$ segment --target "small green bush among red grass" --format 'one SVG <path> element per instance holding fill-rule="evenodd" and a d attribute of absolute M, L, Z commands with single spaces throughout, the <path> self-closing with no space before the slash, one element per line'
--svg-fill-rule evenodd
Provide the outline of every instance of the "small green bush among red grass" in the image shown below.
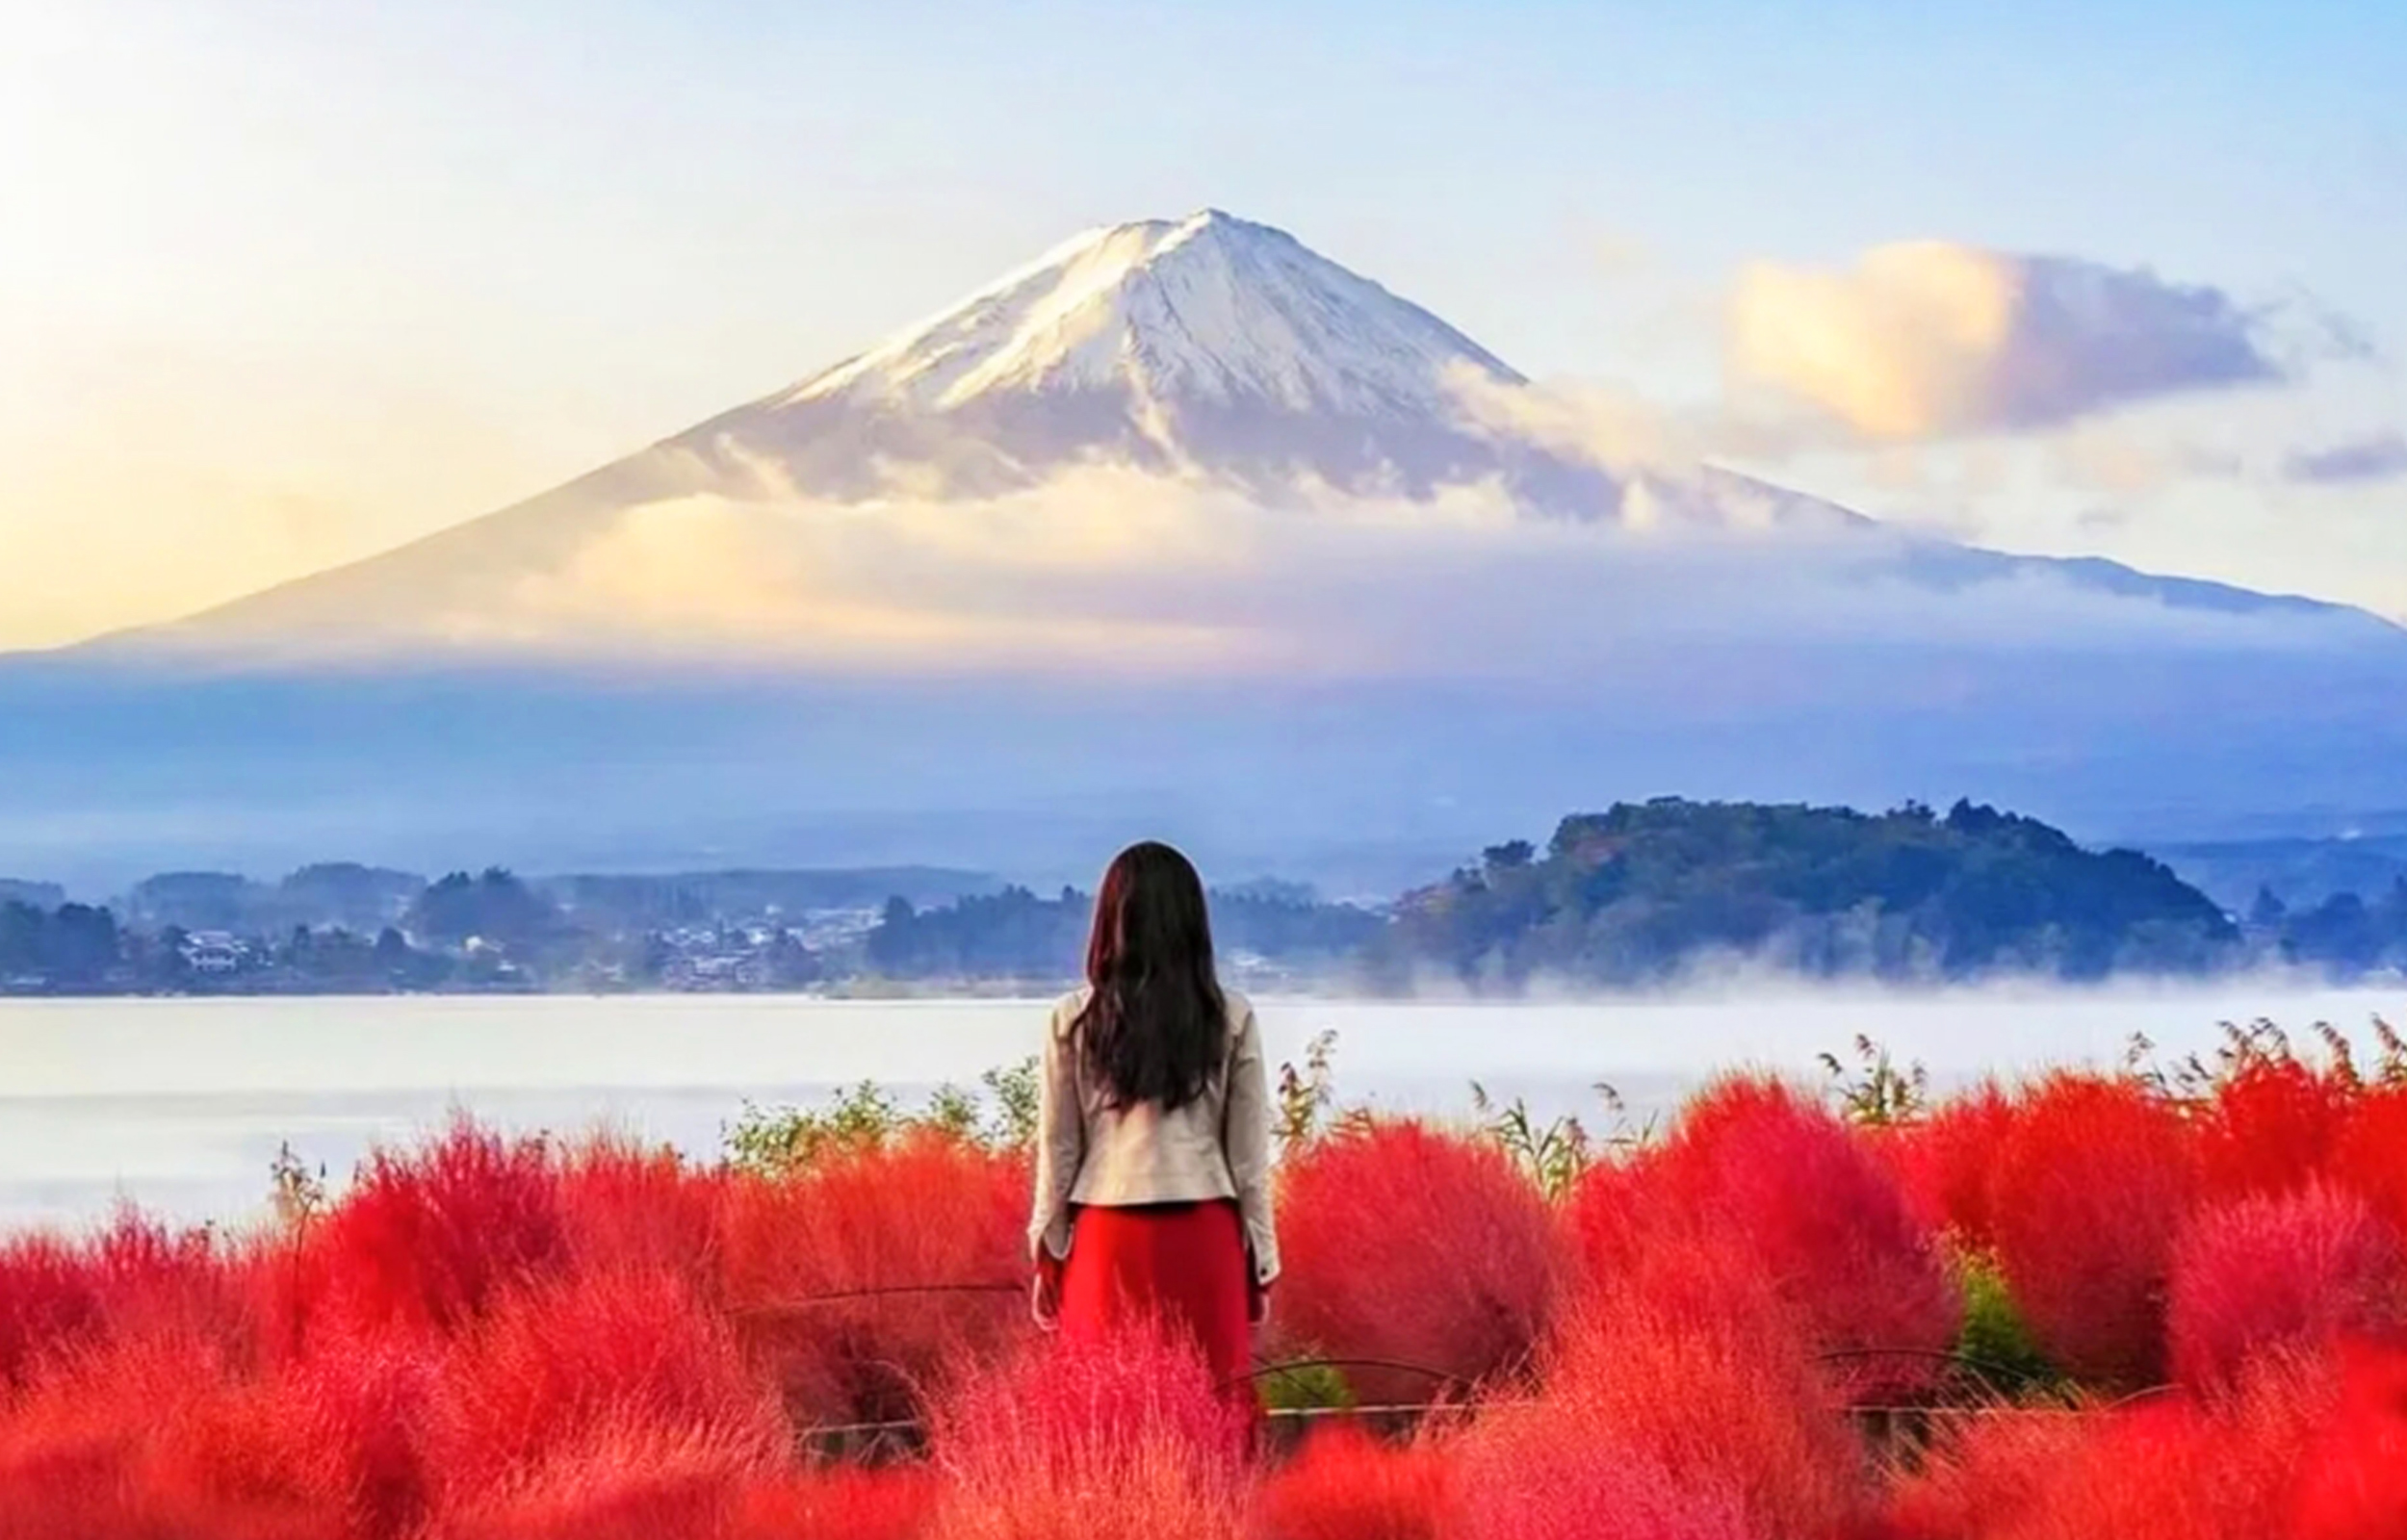
<path fill-rule="evenodd" d="M 1328 1402 L 1307 1436 L 1259 1438 L 1241 1398 L 1169 1338 L 1079 1348 L 1036 1333 L 1021 1288 L 1027 1171 L 1019 1121 L 984 1131 L 957 1101 L 915 1123 L 868 1092 L 787 1127 L 757 1121 L 724 1166 L 626 1143 L 512 1140 L 464 1122 L 415 1149 L 381 1152 L 331 1198 L 299 1187 L 256 1234 L 176 1233 L 129 1214 L 90 1234 L 0 1239 L 0 1536 L 10 1540 L 1026 1540 L 1093 1535 L 1215 1540 L 2398 1540 L 2407 1527 L 2407 1061 L 2306 1060 L 2262 1029 L 2177 1073 L 2063 1072 L 1935 1104 L 1878 1060 L 1878 1083 L 1831 1100 L 1769 1079 L 1728 1079 L 1701 1093 L 1664 1137 L 1606 1151 L 1567 1122 L 1538 1132 L 1518 1108 L 1488 1129 L 1351 1116 L 1323 1129 L 1317 1101 L 1290 1119 L 1280 1203 L 1287 1255 L 1265 1353 L 1351 1366 L 1265 1378 L 1266 1396 Z M 1445 1399 L 1411 1431 L 1325 1414 L 1347 1400 Z M 911 1435 L 870 1458 L 863 1423 Z"/>

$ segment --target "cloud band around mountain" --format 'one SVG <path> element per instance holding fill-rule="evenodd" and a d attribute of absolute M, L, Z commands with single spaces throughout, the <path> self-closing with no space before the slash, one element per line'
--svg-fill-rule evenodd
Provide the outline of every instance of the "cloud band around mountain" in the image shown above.
<path fill-rule="evenodd" d="M 843 502 L 697 494 L 626 507 L 594 522 L 558 558 L 512 572 L 505 562 L 465 561 L 441 592 L 353 593 L 313 631 L 320 638 L 422 656 L 427 644 L 490 655 L 714 660 L 848 674 L 986 672 L 1247 680 L 1487 679 L 1583 688 L 1606 677 L 1654 675 L 1671 653 L 1805 644 L 2059 651 L 2315 646 L 2338 635 L 2322 618 L 2186 609 L 2037 570 L 1951 566 L 1930 549 L 1874 529 L 1695 529 L 1669 523 L 1530 521 L 1499 487 L 1462 486 L 1430 502 L 1333 497 L 1310 512 L 1271 509 L 1231 491 L 1097 467 L 997 499 Z"/>
<path fill-rule="evenodd" d="M 2290 371 L 2265 345 L 2261 316 L 2214 287 L 2172 284 L 2144 270 L 2122 270 L 2070 257 L 2007 254 L 1950 242 L 1925 241 L 1875 247 L 1846 270 L 1808 270 L 1760 262 L 1742 272 L 1728 306 L 1728 364 L 1735 382 L 1773 391 L 1827 415 L 1869 439 L 1910 441 L 2054 427 L 2134 401 L 2195 391 L 2284 380 Z"/>

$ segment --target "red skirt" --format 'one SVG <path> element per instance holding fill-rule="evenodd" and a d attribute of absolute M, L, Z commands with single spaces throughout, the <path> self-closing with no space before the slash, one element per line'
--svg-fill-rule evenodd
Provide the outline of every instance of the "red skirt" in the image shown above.
<path fill-rule="evenodd" d="M 1250 1262 L 1239 1211 L 1233 1201 L 1219 1201 L 1119 1207 L 1082 1206 L 1074 1211 L 1072 1245 L 1060 1272 L 1059 1320 L 1064 1337 L 1092 1340 L 1146 1319 L 1192 1339 L 1203 1352 L 1216 1383 L 1251 1404 Z"/>

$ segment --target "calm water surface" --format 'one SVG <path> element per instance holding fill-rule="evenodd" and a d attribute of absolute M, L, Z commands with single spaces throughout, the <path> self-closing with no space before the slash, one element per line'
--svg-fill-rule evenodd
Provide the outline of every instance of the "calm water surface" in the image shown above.
<path fill-rule="evenodd" d="M 90 1222 L 123 1199 L 178 1219 L 239 1219 L 258 1212 L 279 1143 L 341 1176 L 372 1143 L 415 1138 L 459 1108 L 510 1129 L 574 1132 L 608 1124 L 708 1154 L 744 1101 L 809 1101 L 866 1077 L 914 1092 L 1018 1061 L 1033 1051 L 1044 1014 L 1041 1004 L 983 1001 L 841 1002 L 790 998 L 610 998 L 0 1001 L 0 1222 Z M 1472 1080 L 1548 1114 L 1577 1110 L 1597 1126 L 1595 1082 L 1617 1086 L 1636 1120 L 1667 1108 L 1714 1070 L 1746 1064 L 1815 1073 L 1814 1057 L 1866 1033 L 1950 1082 L 2050 1063 L 2115 1061 L 2134 1032 L 2144 1032 L 2169 1054 L 2212 1045 L 2217 1021 L 2268 1015 L 2299 1029 L 2320 1018 L 2355 1031 L 2377 1012 L 2407 1025 L 2407 992 L 2318 992 L 2282 984 L 2236 982 L 2199 990 L 2096 993 L 1756 993 L 1565 1004 L 1413 1004 L 1266 999 L 1258 1002 L 1273 1061 L 1298 1057 L 1315 1032 L 1335 1030 L 1341 1096 L 1399 1110 L 1465 1113 Z"/>

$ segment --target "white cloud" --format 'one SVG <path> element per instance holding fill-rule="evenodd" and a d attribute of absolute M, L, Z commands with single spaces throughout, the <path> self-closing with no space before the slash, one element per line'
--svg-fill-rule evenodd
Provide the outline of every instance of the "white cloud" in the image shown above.
<path fill-rule="evenodd" d="M 466 553 L 454 578 L 430 583 L 423 569 L 389 596 L 350 591 L 317 623 L 317 638 L 404 649 L 428 636 L 476 650 L 757 661 L 830 673 L 1028 673 L 1294 681 L 1312 678 L 1531 680 L 1559 685 L 1613 676 L 1664 678 L 1666 653 L 1770 644 L 1882 643 L 1995 648 L 2263 646 L 2322 635 L 2314 621 L 2179 609 L 1925 547 L 1877 528 L 1773 527 L 1761 517 L 1703 529 L 1688 522 L 1680 491 L 1638 479 L 1622 522 L 1530 521 L 1491 488 L 1460 487 L 1428 503 L 1326 497 L 1311 508 L 1265 508 L 1230 492 L 1096 468 L 1008 497 L 973 501 L 893 500 L 872 505 L 693 495 L 612 512 L 575 509 L 584 536 L 560 556 L 512 571 Z"/>
<path fill-rule="evenodd" d="M 2262 319 L 2214 287 L 2171 284 L 2145 270 L 2119 270 L 2070 257 L 2011 255 L 1948 242 L 1928 241 L 1876 247 L 1844 270 L 1804 270 L 1759 262 L 1743 272 L 1728 306 L 1729 372 L 1740 385 L 1768 388 L 1875 440 L 1910 441 L 2056 426 L 2129 402 L 2204 389 L 2281 380 L 2287 372 L 2262 343 Z"/>
<path fill-rule="evenodd" d="M 1506 383 L 1478 368 L 1461 364 L 1449 372 L 1445 384 L 1471 423 L 1501 437 L 1521 440 L 1563 456 L 1590 463 L 1619 476 L 1641 472 L 1676 475 L 1688 474 L 1712 451 L 1709 432 L 1628 390 L 1587 382 Z"/>

